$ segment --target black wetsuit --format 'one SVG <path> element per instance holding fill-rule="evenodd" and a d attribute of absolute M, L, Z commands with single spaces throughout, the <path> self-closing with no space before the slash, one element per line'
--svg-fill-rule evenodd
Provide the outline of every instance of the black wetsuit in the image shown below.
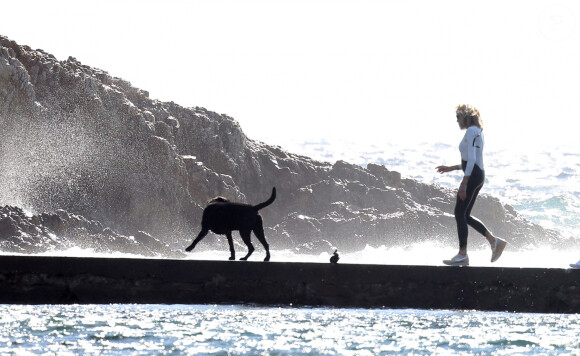
<path fill-rule="evenodd" d="M 488 231 L 484 224 L 476 218 L 471 216 L 471 211 L 472 209 L 478 194 L 484 183 L 485 177 L 484 171 L 476 164 L 473 167 L 470 177 L 467 184 L 467 195 L 465 200 L 461 200 L 458 195 L 454 212 L 457 225 L 460 249 L 467 247 L 468 225 L 472 227 L 481 234 L 485 236 Z M 462 161 L 462 170 L 465 171 L 467 165 L 467 161 Z"/>

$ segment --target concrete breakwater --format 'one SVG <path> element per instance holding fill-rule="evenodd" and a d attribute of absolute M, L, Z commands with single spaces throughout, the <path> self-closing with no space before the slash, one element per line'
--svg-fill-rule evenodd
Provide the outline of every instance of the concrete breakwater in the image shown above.
<path fill-rule="evenodd" d="M 16 256 L 0 256 L 0 304 L 81 304 L 136 303 L 189 304 L 225 304 L 250 303 L 268 305 L 382 308 L 457 309 L 550 313 L 580 313 L 580 270 L 531 268 L 458 267 L 303 263 L 275 262 L 203 261 L 166 259 L 91 258 Z"/>

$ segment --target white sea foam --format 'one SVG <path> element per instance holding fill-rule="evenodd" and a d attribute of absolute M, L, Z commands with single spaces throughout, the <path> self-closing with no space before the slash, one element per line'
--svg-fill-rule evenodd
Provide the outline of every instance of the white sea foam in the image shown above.
<path fill-rule="evenodd" d="M 46 257 L 72 257 L 95 258 L 141 258 L 139 259 L 148 258 L 159 258 L 163 256 L 144 256 L 137 254 L 126 253 L 118 252 L 99 252 L 92 249 L 88 249 L 79 247 L 74 247 L 64 250 L 52 250 L 34 254 L 35 256 Z M 0 251 L 0 256 L 4 255 L 7 256 L 30 256 L 29 252 L 28 254 L 9 252 Z"/>
<path fill-rule="evenodd" d="M 388 247 L 384 246 L 376 247 L 368 246 L 360 251 L 352 252 L 339 252 L 340 258 L 338 263 L 345 264 L 407 265 L 443 266 L 442 260 L 452 258 L 457 252 L 455 246 L 444 246 L 436 242 L 419 243 L 404 247 Z M 514 250 L 510 249 L 508 245 L 501 258 L 494 263 L 490 263 L 491 253 L 490 248 L 478 248 L 468 251 L 471 266 L 480 267 L 550 268 L 569 268 L 569 264 L 577 261 L 580 256 L 580 251 L 551 249 L 546 247 Z M 316 254 L 297 253 L 291 250 L 271 250 L 271 262 L 325 263 L 329 263 L 332 251 Z M 203 251 L 193 251 L 186 259 L 193 260 L 209 260 L 226 261 L 230 253 L 225 249 L 220 251 L 211 250 Z M 249 260 L 254 261 L 261 261 L 264 252 L 258 247 Z M 245 250 L 238 250 L 238 253 L 241 257 Z"/>
<path fill-rule="evenodd" d="M 339 263 L 344 264 L 408 265 L 429 266 L 443 266 L 442 260 L 451 258 L 456 252 L 455 246 L 445 246 L 436 241 L 415 244 L 403 247 L 391 247 L 383 246 L 377 247 L 367 246 L 361 250 L 353 252 L 347 252 L 339 251 Z M 491 252 L 489 248 L 482 248 L 480 243 L 479 247 L 469 250 L 470 265 L 478 267 L 553 268 L 568 268 L 570 263 L 576 262 L 580 257 L 580 252 L 573 250 L 561 250 L 544 247 L 514 250 L 507 247 L 500 259 L 494 263 L 490 262 Z M 271 254 L 271 262 L 320 263 L 328 263 L 333 251 L 316 254 L 309 254 L 288 249 L 280 250 L 272 249 Z M 36 256 L 61 257 L 116 258 L 165 258 L 161 256 L 145 256 L 123 253 L 100 253 L 93 250 L 75 247 L 70 249 L 61 251 L 50 251 L 38 254 Z M 229 257 L 229 251 L 225 247 L 223 250 L 201 249 L 195 250 L 186 256 L 187 260 L 227 261 Z M 265 253 L 261 247 L 257 247 L 254 253 L 248 261 L 262 261 Z M 238 259 L 246 253 L 245 248 L 238 247 L 236 252 Z M 0 255 L 20 255 L 18 254 L 1 252 Z"/>

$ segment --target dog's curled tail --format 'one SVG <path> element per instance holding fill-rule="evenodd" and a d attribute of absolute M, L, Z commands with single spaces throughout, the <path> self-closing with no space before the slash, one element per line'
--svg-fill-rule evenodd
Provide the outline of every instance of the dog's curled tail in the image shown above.
<path fill-rule="evenodd" d="M 272 190 L 272 193 L 269 199 L 266 201 L 262 203 L 255 205 L 254 208 L 257 212 L 258 211 L 268 206 L 273 203 L 276 197 L 276 190 L 275 186 Z"/>

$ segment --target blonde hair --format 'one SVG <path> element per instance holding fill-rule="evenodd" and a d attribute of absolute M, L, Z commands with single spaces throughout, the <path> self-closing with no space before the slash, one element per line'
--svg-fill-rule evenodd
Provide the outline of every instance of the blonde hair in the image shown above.
<path fill-rule="evenodd" d="M 484 127 L 481 119 L 479 111 L 474 107 L 468 104 L 461 104 L 456 107 L 456 115 L 461 125 L 461 128 L 467 128 L 474 125 L 480 128 Z"/>

